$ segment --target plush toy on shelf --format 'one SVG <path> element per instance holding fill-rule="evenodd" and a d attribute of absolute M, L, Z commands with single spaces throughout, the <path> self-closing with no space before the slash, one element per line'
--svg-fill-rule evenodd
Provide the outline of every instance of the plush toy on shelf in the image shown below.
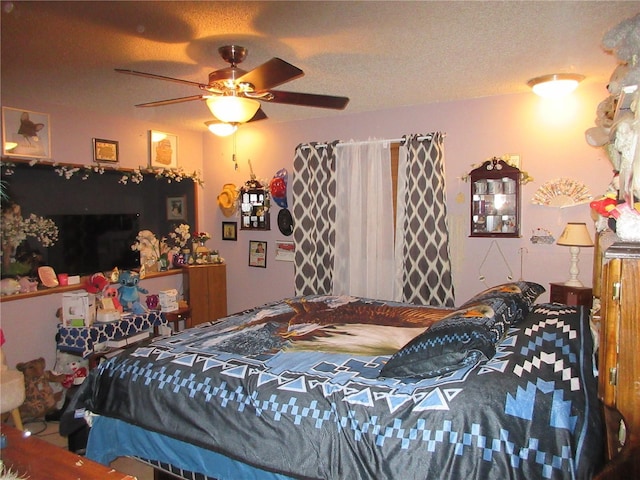
<path fill-rule="evenodd" d="M 127 270 L 120 273 L 119 279 L 118 296 L 120 304 L 125 311 L 131 311 L 134 313 L 142 313 L 147 312 L 145 308 L 140 302 L 140 293 L 147 294 L 149 291 L 143 288 L 138 285 L 140 278 L 137 272 Z"/>

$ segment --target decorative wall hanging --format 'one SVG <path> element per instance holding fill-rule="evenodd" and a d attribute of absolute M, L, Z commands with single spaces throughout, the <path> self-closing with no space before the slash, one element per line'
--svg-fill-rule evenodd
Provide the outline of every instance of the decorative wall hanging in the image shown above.
<path fill-rule="evenodd" d="M 269 187 L 266 181 L 258 181 L 252 167 L 251 160 L 248 160 L 250 171 L 250 179 L 240 189 L 239 199 L 241 216 L 241 229 L 266 230 L 270 230 L 270 215 L 271 197 Z"/>
<path fill-rule="evenodd" d="M 295 245 L 293 241 L 276 241 L 276 251 L 275 260 L 293 262 L 295 257 Z"/>
<path fill-rule="evenodd" d="M 116 163 L 119 161 L 119 154 L 118 149 L 119 145 L 117 141 L 108 140 L 93 138 L 93 161 L 97 163 L 101 162 L 105 162 Z"/>
<path fill-rule="evenodd" d="M 537 228 L 532 234 L 530 239 L 531 243 L 536 244 L 553 244 L 555 241 L 555 239 L 549 230 L 542 228 Z"/>
<path fill-rule="evenodd" d="M 587 187 L 582 183 L 576 180 L 565 178 L 561 178 L 549 181 L 539 187 L 532 198 L 531 203 L 539 205 L 563 208 L 570 207 L 590 202 L 592 196 Z"/>
<path fill-rule="evenodd" d="M 149 166 L 152 168 L 173 168 L 177 167 L 177 146 L 178 136 L 168 133 L 151 130 L 149 133 Z"/>
<path fill-rule="evenodd" d="M 267 242 L 262 241 L 249 241 L 249 266 L 257 267 L 266 268 Z"/>
<path fill-rule="evenodd" d="M 187 218 L 187 214 L 186 209 L 187 209 L 186 196 L 179 196 L 177 197 L 167 197 L 166 204 L 167 216 L 167 220 L 183 220 Z"/>
<path fill-rule="evenodd" d="M 6 156 L 38 159 L 51 157 L 50 136 L 50 122 L 48 114 L 19 109 L 8 107 L 2 107 L 2 139 L 3 145 L 2 153 Z"/>
<path fill-rule="evenodd" d="M 222 240 L 237 241 L 237 222 L 222 222 Z"/>

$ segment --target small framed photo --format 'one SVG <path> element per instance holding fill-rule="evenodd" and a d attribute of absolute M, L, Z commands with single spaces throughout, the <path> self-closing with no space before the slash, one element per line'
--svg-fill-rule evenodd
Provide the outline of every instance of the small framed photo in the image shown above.
<path fill-rule="evenodd" d="M 267 248 L 267 242 L 261 241 L 249 241 L 249 266 L 256 267 L 266 268 Z"/>
<path fill-rule="evenodd" d="M 51 137 L 49 114 L 36 112 L 8 107 L 2 107 L 2 154 L 8 156 L 26 158 L 42 159 L 51 157 Z"/>
<path fill-rule="evenodd" d="M 237 222 L 222 222 L 222 240 L 237 241 Z"/>
<path fill-rule="evenodd" d="M 178 136 L 173 134 L 151 130 L 149 133 L 149 164 L 150 168 L 175 168 L 178 166 L 177 157 L 177 148 Z"/>
<path fill-rule="evenodd" d="M 116 163 L 119 161 L 118 142 L 116 141 L 101 139 L 93 138 L 93 158 L 94 162 L 98 163 L 105 162 Z"/>
<path fill-rule="evenodd" d="M 166 204 L 167 214 L 166 216 L 167 220 L 187 220 L 187 207 L 186 196 L 171 196 L 166 198 Z"/>

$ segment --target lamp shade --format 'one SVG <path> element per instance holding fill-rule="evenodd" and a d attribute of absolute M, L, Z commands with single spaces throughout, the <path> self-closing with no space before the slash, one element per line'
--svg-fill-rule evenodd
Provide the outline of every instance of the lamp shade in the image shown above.
<path fill-rule="evenodd" d="M 209 121 L 204 123 L 210 131 L 214 134 L 218 136 L 228 136 L 234 133 L 237 129 L 237 125 L 233 124 L 216 121 Z"/>
<path fill-rule="evenodd" d="M 556 243 L 559 245 L 567 246 L 590 247 L 594 245 L 587 228 L 586 223 L 575 223 L 569 222 Z"/>
<path fill-rule="evenodd" d="M 545 75 L 531 79 L 527 83 L 536 95 L 546 98 L 560 98 L 569 94 L 575 90 L 580 82 L 584 79 L 584 75 L 565 73 L 567 74 L 551 74 Z"/>
<path fill-rule="evenodd" d="M 261 104 L 256 100 L 243 97 L 233 96 L 220 96 L 210 98 L 206 100 L 207 106 L 216 118 L 225 123 L 244 123 L 250 120 L 256 113 Z"/>

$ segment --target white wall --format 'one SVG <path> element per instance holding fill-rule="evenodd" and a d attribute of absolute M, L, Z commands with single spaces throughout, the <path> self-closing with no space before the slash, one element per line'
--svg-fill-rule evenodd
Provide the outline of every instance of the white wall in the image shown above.
<path fill-rule="evenodd" d="M 510 269 L 516 280 L 521 276 L 521 251 L 525 253 L 522 259 L 522 277 L 545 285 L 568 278 L 569 249 L 553 245 L 533 245 L 529 239 L 536 228 L 547 228 L 557 239 L 567 221 L 591 221 L 588 204 L 561 210 L 529 204 L 536 189 L 548 180 L 565 177 L 583 181 L 596 197 L 604 191 L 612 176 L 611 166 L 601 150 L 589 147 L 584 140 L 584 131 L 593 125 L 597 104 L 608 95 L 604 86 L 585 82 L 567 102 L 558 105 L 554 112 L 533 94 L 502 96 L 400 108 L 370 113 L 350 114 L 348 109 L 332 117 L 289 123 L 268 120 L 242 126 L 236 135 L 238 170 L 233 170 L 233 139 L 182 130 L 179 126 L 153 124 L 134 118 L 116 118 L 38 103 L 30 99 L 2 98 L 2 105 L 50 113 L 52 125 L 52 152 L 57 161 L 85 164 L 91 163 L 91 137 L 106 138 L 120 141 L 121 166 L 133 168 L 147 163 L 147 131 L 151 129 L 169 131 L 179 136 L 178 163 L 188 169 L 202 168 L 205 182 L 199 198 L 199 228 L 213 234 L 208 246 L 219 250 L 227 261 L 228 309 L 230 313 L 259 304 L 294 295 L 293 263 L 274 261 L 275 241 L 289 239 L 279 232 L 276 222 L 278 207 L 273 208 L 271 232 L 238 231 L 238 242 L 221 240 L 221 221 L 238 220 L 224 217 L 215 200 L 224 183 L 241 185 L 250 178 L 248 163 L 250 158 L 257 178 L 268 180 L 281 168 L 287 168 L 291 177 L 294 149 L 301 142 L 397 137 L 410 133 L 446 132 L 445 148 L 448 207 L 451 226 L 451 248 L 457 304 L 461 303 L 486 285 L 478 278 L 484 274 L 489 285 L 506 282 Z M 475 164 L 506 153 L 520 154 L 523 167 L 536 181 L 523 187 L 522 238 L 496 240 L 506 259 L 505 265 L 498 250 L 493 246 L 481 273 L 479 268 L 492 243 L 493 239 L 469 238 L 469 185 L 459 179 Z M 55 357 L 55 311 L 60 305 L 60 294 L 0 303 L 0 320 L 7 339 L 4 349 L 10 364 L 44 355 L 49 366 Z M 248 266 L 248 240 L 268 241 L 267 269 Z M 591 286 L 591 249 L 582 249 L 580 279 Z M 153 280 L 144 281 L 143 286 L 151 291 L 180 286 L 175 275 L 157 283 Z M 546 293 L 540 300 L 549 300 Z"/>

